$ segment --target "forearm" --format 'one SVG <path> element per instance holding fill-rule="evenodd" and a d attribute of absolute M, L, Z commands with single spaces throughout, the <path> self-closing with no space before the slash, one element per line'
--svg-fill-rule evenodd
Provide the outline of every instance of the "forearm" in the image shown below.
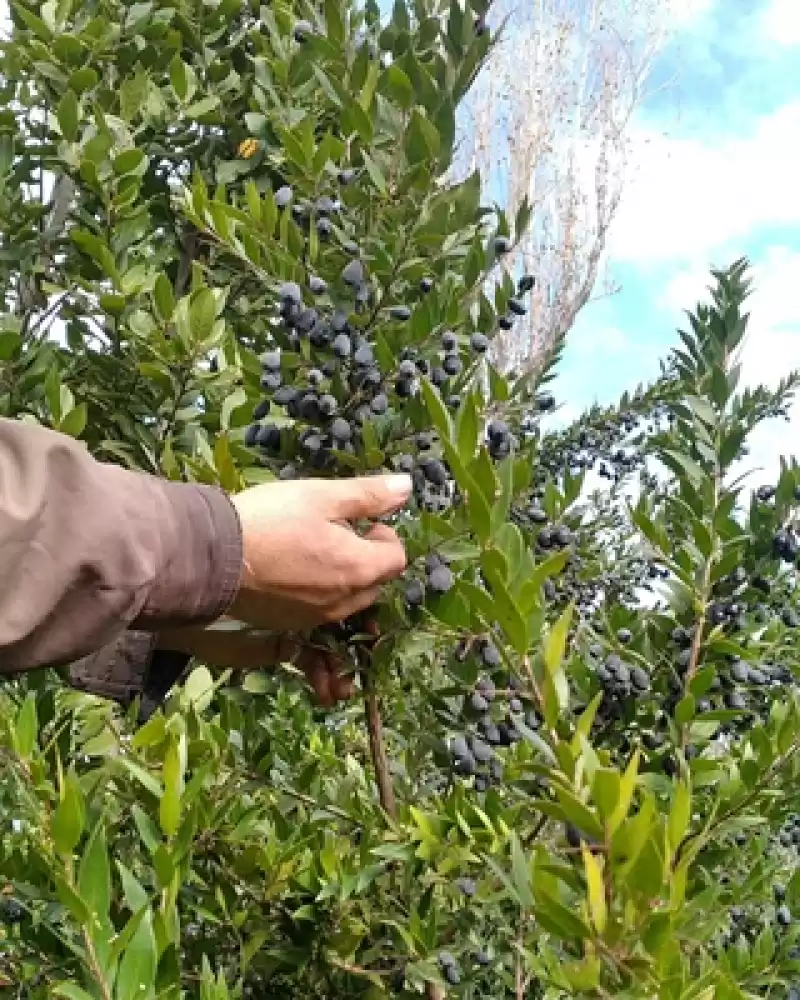
<path fill-rule="evenodd" d="M 4 568 L 0 584 L 0 671 L 17 671 L 75 660 L 117 643 L 126 628 L 147 632 L 212 621 L 225 612 L 235 594 L 241 571 L 241 540 L 235 511 L 223 493 L 211 488 L 171 483 L 96 462 L 78 442 L 35 426 L 0 419 L 0 562 Z"/>

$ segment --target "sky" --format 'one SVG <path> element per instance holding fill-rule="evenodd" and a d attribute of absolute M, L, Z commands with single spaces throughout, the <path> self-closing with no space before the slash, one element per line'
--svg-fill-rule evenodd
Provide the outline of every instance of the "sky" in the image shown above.
<path fill-rule="evenodd" d="M 749 303 L 750 329 L 743 357 L 743 381 L 772 384 L 800 364 L 800 0 L 685 0 L 677 9 L 673 35 L 655 65 L 648 92 L 632 125 L 633 155 L 629 182 L 609 240 L 609 264 L 618 294 L 598 298 L 584 309 L 569 337 L 557 386 L 563 416 L 575 416 L 592 402 L 611 403 L 626 389 L 658 375 L 658 361 L 677 340 L 675 331 L 705 293 L 712 267 L 725 267 L 744 255 L 752 261 L 755 287 Z M 754 466 L 777 470 L 780 454 L 800 453 L 800 405 L 789 423 L 774 421 L 758 432 L 750 459 Z"/>

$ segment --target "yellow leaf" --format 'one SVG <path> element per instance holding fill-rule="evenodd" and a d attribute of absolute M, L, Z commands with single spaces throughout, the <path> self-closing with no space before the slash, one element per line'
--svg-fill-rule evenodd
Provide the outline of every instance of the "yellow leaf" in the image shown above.
<path fill-rule="evenodd" d="M 669 843 L 673 852 L 677 850 L 688 829 L 691 816 L 691 795 L 688 785 L 681 781 L 676 786 L 668 821 Z"/>
<path fill-rule="evenodd" d="M 589 912 L 593 924 L 598 933 L 602 934 L 605 928 L 607 919 L 607 906 L 601 861 L 583 844 L 582 851 L 586 875 Z"/>
<path fill-rule="evenodd" d="M 621 779 L 617 804 L 608 822 L 609 831 L 612 835 L 627 818 L 637 781 L 640 752 L 637 747 Z"/>
<path fill-rule="evenodd" d="M 237 152 L 239 156 L 245 159 L 249 159 L 257 152 L 260 147 L 260 142 L 256 139 L 251 137 L 244 140 L 239 144 Z"/>

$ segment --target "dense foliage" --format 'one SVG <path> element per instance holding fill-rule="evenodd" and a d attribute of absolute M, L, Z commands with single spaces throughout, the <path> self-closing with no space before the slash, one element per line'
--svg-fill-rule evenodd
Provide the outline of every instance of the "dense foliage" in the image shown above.
<path fill-rule="evenodd" d="M 230 490 L 274 478 L 404 468 L 415 477 L 414 503 L 396 522 L 407 542 L 411 569 L 378 609 L 378 636 L 355 624 L 317 636 L 347 652 L 364 695 L 336 712 L 315 710 L 291 672 L 215 677 L 201 664 L 148 721 L 39 673 L 9 682 L 0 694 L 2 987 L 7 996 L 110 1000 L 302 996 L 655 997 L 683 1000 L 785 995 L 800 971 L 797 944 L 800 742 L 794 520 L 800 500 L 800 475 L 793 463 L 751 495 L 737 472 L 751 430 L 790 405 L 795 375 L 774 390 L 739 388 L 748 275 L 743 261 L 714 276 L 712 303 L 698 308 L 658 382 L 560 432 L 546 432 L 552 365 L 545 358 L 537 382 L 501 378 L 491 366 L 491 337 L 521 314 L 534 277 L 508 274 L 501 262 L 528 222 L 482 206 L 480 179 L 449 180 L 457 110 L 491 44 L 484 1 L 398 0 L 387 24 L 372 3 L 134 3 L 13 0 L 13 37 L 2 46 L 0 412 L 79 436 L 98 457 L 175 479 L 218 483 Z M 586 471 L 599 472 L 607 486 L 588 496 Z M 626 502 L 638 474 L 645 489 Z"/>

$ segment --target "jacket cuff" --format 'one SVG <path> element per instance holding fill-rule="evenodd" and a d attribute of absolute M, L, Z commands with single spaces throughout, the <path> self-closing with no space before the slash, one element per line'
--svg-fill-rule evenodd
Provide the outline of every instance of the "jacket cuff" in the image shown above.
<path fill-rule="evenodd" d="M 69 668 L 70 681 L 73 686 L 86 692 L 127 704 L 143 690 L 158 636 L 152 633 L 127 631 L 100 650 L 72 664 Z"/>
<path fill-rule="evenodd" d="M 160 486 L 170 504 L 174 531 L 170 560 L 154 583 L 144 607 L 131 628 L 157 632 L 160 628 L 212 623 L 229 609 L 237 593 L 242 573 L 243 551 L 241 527 L 236 509 L 224 492 L 214 487 L 191 486 L 181 483 L 161 482 Z"/>
<path fill-rule="evenodd" d="M 139 721 L 144 722 L 157 710 L 173 686 L 177 683 L 192 659 L 188 654 L 157 649 L 158 637 L 152 633 L 127 631 L 101 650 L 78 661 L 69 668 L 70 683 L 77 689 L 128 705 L 138 696 L 140 700 Z"/>

